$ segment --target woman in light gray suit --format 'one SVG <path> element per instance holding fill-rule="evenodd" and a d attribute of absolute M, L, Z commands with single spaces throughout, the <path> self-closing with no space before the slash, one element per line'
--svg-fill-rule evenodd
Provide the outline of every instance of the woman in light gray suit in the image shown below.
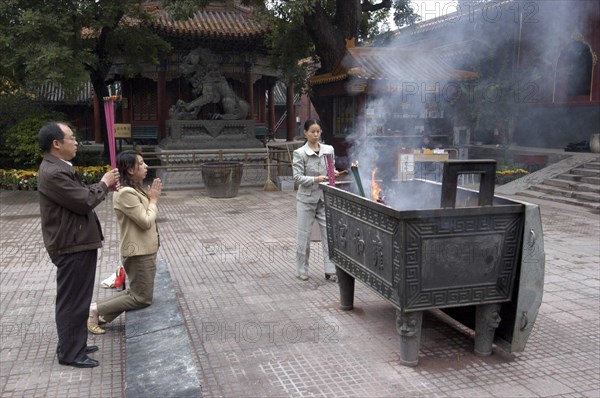
<path fill-rule="evenodd" d="M 325 210 L 322 190 L 319 187 L 319 183 L 328 181 L 325 159 L 328 154 L 334 155 L 334 150 L 332 146 L 320 143 L 322 129 L 320 121 L 313 119 L 308 119 L 304 125 L 304 135 L 307 141 L 304 146 L 295 150 L 293 154 L 293 173 L 294 181 L 300 185 L 296 195 L 297 203 L 297 236 L 296 259 L 297 277 L 304 281 L 308 280 L 309 257 L 310 251 L 310 237 L 313 223 L 316 219 L 320 227 L 326 278 L 336 282 L 335 267 L 328 255 Z"/>

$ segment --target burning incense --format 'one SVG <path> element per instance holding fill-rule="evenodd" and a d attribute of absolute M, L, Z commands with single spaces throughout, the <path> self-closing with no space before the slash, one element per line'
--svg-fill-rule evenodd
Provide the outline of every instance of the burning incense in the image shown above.
<path fill-rule="evenodd" d="M 359 193 L 362 197 L 366 197 L 361 180 L 358 170 L 358 161 L 354 161 L 351 166 L 351 170 L 353 174 L 355 180 L 359 191 Z"/>
<path fill-rule="evenodd" d="M 334 159 L 332 154 L 327 154 L 325 158 L 326 165 L 328 178 L 329 185 L 335 187 L 335 176 Z"/>

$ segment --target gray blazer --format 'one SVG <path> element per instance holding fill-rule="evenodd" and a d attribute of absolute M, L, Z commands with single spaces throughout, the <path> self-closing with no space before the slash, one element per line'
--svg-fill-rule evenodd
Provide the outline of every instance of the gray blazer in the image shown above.
<path fill-rule="evenodd" d="M 327 175 L 327 170 L 325 162 L 325 155 L 334 154 L 334 147 L 321 143 L 319 154 L 316 154 L 307 144 L 297 149 L 293 153 L 293 177 L 295 182 L 298 182 L 299 186 L 296 197 L 299 202 L 306 203 L 316 203 L 324 197 L 322 191 L 319 187 L 319 184 L 314 182 L 313 178 L 320 175 Z"/>

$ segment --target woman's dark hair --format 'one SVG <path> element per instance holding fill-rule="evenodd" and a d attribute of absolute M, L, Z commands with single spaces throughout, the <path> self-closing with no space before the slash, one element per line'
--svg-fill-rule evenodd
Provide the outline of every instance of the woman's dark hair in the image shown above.
<path fill-rule="evenodd" d="M 38 134 L 38 140 L 40 149 L 47 154 L 50 150 L 54 140 L 64 140 L 64 133 L 60 125 L 68 125 L 64 123 L 54 122 L 50 122 L 41 128 Z"/>
<path fill-rule="evenodd" d="M 128 172 L 129 169 L 135 169 L 138 165 L 137 156 L 140 155 L 137 151 L 131 150 L 126 150 L 118 154 L 116 159 L 117 167 L 119 171 L 120 179 L 120 185 L 123 186 L 131 187 L 145 194 L 145 192 L 142 187 L 141 184 L 134 182 Z"/>
<path fill-rule="evenodd" d="M 307 119 L 304 125 L 304 131 L 308 131 L 308 130 L 312 125 L 316 124 L 320 126 L 322 129 L 322 125 L 320 121 L 316 119 Z"/>

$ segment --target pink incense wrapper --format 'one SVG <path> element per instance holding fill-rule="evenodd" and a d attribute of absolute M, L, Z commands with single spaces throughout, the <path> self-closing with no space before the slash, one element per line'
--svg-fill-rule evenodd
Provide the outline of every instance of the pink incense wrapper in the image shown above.
<path fill-rule="evenodd" d="M 330 154 L 326 155 L 325 160 L 327 171 L 328 178 L 329 182 L 329 185 L 335 187 L 335 167 L 333 154 Z"/>
<path fill-rule="evenodd" d="M 116 155 L 114 123 L 114 105 L 113 98 L 109 97 L 105 97 L 104 100 L 105 117 L 106 119 L 107 135 L 109 147 L 109 153 L 111 166 L 113 169 L 116 168 Z"/>

